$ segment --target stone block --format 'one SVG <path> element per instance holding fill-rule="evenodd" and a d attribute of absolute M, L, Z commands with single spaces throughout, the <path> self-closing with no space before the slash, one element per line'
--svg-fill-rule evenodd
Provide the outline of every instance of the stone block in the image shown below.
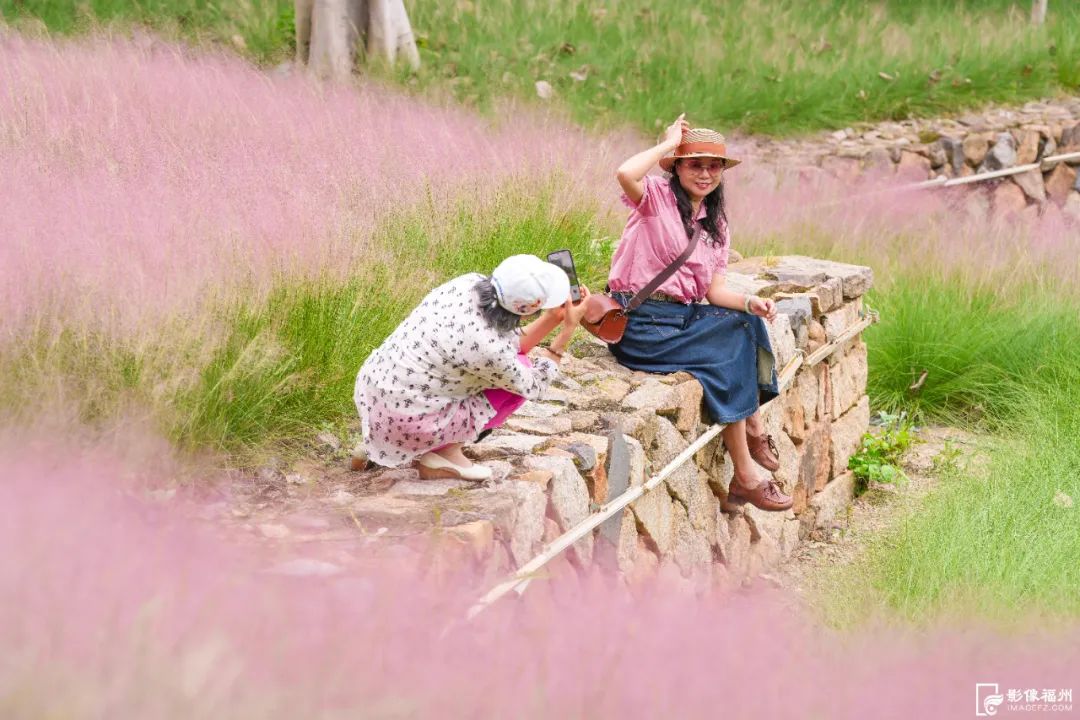
<path fill-rule="evenodd" d="M 832 458 L 832 477 L 838 476 L 847 470 L 848 459 L 857 450 L 860 445 L 862 437 L 868 429 L 870 414 L 868 398 L 864 395 L 853 408 L 839 418 L 833 421 L 831 430 Z"/>
<path fill-rule="evenodd" d="M 799 453 L 793 441 L 786 433 L 781 430 L 773 434 L 779 457 L 780 468 L 773 473 L 774 479 L 782 485 L 787 492 L 791 492 L 797 483 L 799 475 Z"/>
<path fill-rule="evenodd" d="M 549 484 L 555 473 L 548 470 L 530 470 L 525 472 L 511 476 L 509 480 L 520 482 L 532 482 L 537 484 L 546 491 Z"/>
<path fill-rule="evenodd" d="M 1013 131 L 1016 142 L 1016 163 L 1021 165 L 1034 163 L 1038 156 L 1041 136 L 1039 131 L 1032 129 L 1018 129 Z"/>
<path fill-rule="evenodd" d="M 776 287 L 776 282 L 770 279 L 756 277 L 752 274 L 738 270 L 746 261 L 729 266 L 726 276 L 725 286 L 735 292 L 766 297 L 771 295 Z"/>
<path fill-rule="evenodd" d="M 909 151 L 902 150 L 900 154 L 900 160 L 896 168 L 896 172 L 898 179 L 902 182 L 921 182 L 927 180 L 931 175 L 931 161 L 927 158 L 917 153 Z"/>
<path fill-rule="evenodd" d="M 473 460 L 485 461 L 496 458 L 531 453 L 540 445 L 549 439 L 529 434 L 500 432 L 499 434 L 492 434 L 479 443 L 464 446 L 463 452 Z"/>
<path fill-rule="evenodd" d="M 573 459 L 565 457 L 536 456 L 526 459 L 525 465 L 531 469 L 550 470 L 553 474 L 549 487 L 550 505 L 562 531 L 567 531 L 582 521 L 589 515 L 589 496 L 586 482 L 575 466 Z M 593 540 L 591 534 L 575 543 L 573 547 L 582 563 L 586 564 L 591 561 Z"/>
<path fill-rule="evenodd" d="M 492 522 L 488 520 L 479 520 L 443 529 L 446 536 L 463 544 L 468 548 L 476 562 L 481 562 L 491 555 L 494 547 L 495 528 Z"/>
<path fill-rule="evenodd" d="M 811 300 L 811 293 L 777 293 L 773 298 L 776 302 L 778 313 L 788 317 L 790 327 L 794 330 L 805 325 L 814 314 L 814 306 Z"/>
<path fill-rule="evenodd" d="M 801 407 L 806 424 L 818 419 L 819 394 L 821 390 L 817 375 L 820 371 L 816 368 L 801 368 L 791 386 L 788 401 Z"/>
<path fill-rule="evenodd" d="M 633 555 L 633 561 L 629 571 L 624 571 L 625 580 L 630 587 L 640 587 L 652 581 L 657 575 L 660 563 L 659 558 L 650 546 L 646 537 L 638 536 L 636 548 Z"/>
<path fill-rule="evenodd" d="M 504 426 L 508 430 L 536 435 L 555 435 L 570 432 L 573 427 L 569 417 L 519 417 L 515 415 L 508 418 Z"/>
<path fill-rule="evenodd" d="M 850 472 L 844 472 L 829 482 L 823 490 L 812 498 L 810 502 L 815 511 L 815 528 L 826 528 L 846 524 L 847 510 L 854 496 L 854 475 Z"/>
<path fill-rule="evenodd" d="M 648 379 L 637 388 L 624 397 L 621 404 L 624 409 L 633 410 L 650 410 L 659 414 L 674 414 L 678 412 L 677 396 L 673 388 L 654 379 Z"/>
<path fill-rule="evenodd" d="M 1046 176 L 1045 185 L 1045 190 L 1051 201 L 1060 207 L 1064 205 L 1069 195 L 1073 190 L 1078 180 L 1078 174 L 1076 170 L 1064 163 L 1060 163 Z"/>
<path fill-rule="evenodd" d="M 1042 203 L 1046 201 L 1046 193 L 1042 173 L 1036 168 L 1026 172 L 1011 176 L 1012 182 L 1016 184 L 1023 192 L 1025 196 L 1038 203 Z"/>
<path fill-rule="evenodd" d="M 580 432 L 587 432 L 595 430 L 599 426 L 600 420 L 600 416 L 598 412 L 583 410 L 573 410 L 566 415 L 570 418 L 572 430 Z"/>
<path fill-rule="evenodd" d="M 782 429 L 795 444 L 801 444 L 806 438 L 806 424 L 804 408 L 797 395 L 789 389 L 782 397 L 784 411 Z"/>
<path fill-rule="evenodd" d="M 616 518 L 618 522 L 618 541 L 616 547 L 616 560 L 619 571 L 625 574 L 629 574 L 634 566 L 638 549 L 638 535 L 636 521 L 632 512 L 624 509 Z"/>
<path fill-rule="evenodd" d="M 605 399 L 613 404 L 616 404 L 622 401 L 630 391 L 630 384 L 627 380 L 608 375 L 599 380 L 594 386 L 595 391 Z"/>
<path fill-rule="evenodd" d="M 829 479 L 831 472 L 831 423 L 827 420 L 814 423 L 808 432 L 807 439 L 799 448 L 799 477 L 796 483 L 796 489 L 800 484 L 804 486 L 807 497 L 822 489 Z"/>
<path fill-rule="evenodd" d="M 992 202 L 993 212 L 997 215 L 1003 217 L 1018 213 L 1027 206 L 1027 197 L 1023 190 L 1015 183 L 1006 180 L 993 189 Z"/>
<path fill-rule="evenodd" d="M 735 578 L 740 579 L 746 576 L 749 566 L 750 559 L 751 531 L 748 521 L 741 514 L 730 517 L 723 516 L 717 521 L 727 524 L 727 531 L 719 541 L 718 551 L 728 569 Z"/>
<path fill-rule="evenodd" d="M 862 307 L 861 298 L 847 303 L 838 309 L 825 314 L 821 318 L 827 341 L 832 342 L 847 329 L 859 321 Z"/>
<path fill-rule="evenodd" d="M 700 531 L 696 529 L 688 516 L 686 509 L 680 503 L 674 503 L 673 508 L 673 558 L 680 570 L 683 577 L 689 577 L 698 569 L 706 568 L 712 561 L 712 549 L 710 539 Z"/>
<path fill-rule="evenodd" d="M 840 307 L 844 299 L 844 281 L 842 277 L 830 277 L 808 292 L 812 305 L 812 313 L 815 317 Z M 848 278 L 853 292 L 859 287 L 859 276 L 852 274 Z"/>
<path fill-rule="evenodd" d="M 1010 133 L 1005 132 L 997 134 L 993 145 L 978 168 L 980 172 L 993 171 L 1014 167 L 1017 163 L 1017 153 L 1014 139 Z"/>
<path fill-rule="evenodd" d="M 868 375 L 867 348 L 863 342 L 858 342 L 842 355 L 839 362 L 828 367 L 832 392 L 832 417 L 838 418 L 853 406 L 866 391 Z"/>
<path fill-rule="evenodd" d="M 777 374 L 794 357 L 796 350 L 796 343 L 788 315 L 778 314 L 774 321 L 766 324 L 776 363 Z"/>
<path fill-rule="evenodd" d="M 792 510 L 774 512 L 762 510 L 748 503 L 746 503 L 744 513 L 751 530 L 751 540 L 755 542 L 766 536 L 779 545 L 786 521 L 796 518 Z"/>
<path fill-rule="evenodd" d="M 824 364 L 820 364 L 812 369 L 816 373 L 820 390 L 818 398 L 819 402 L 817 415 L 820 420 L 831 419 L 832 401 L 832 392 L 830 376 L 828 372 L 828 367 Z"/>
<path fill-rule="evenodd" d="M 633 502 L 630 506 L 639 524 L 639 532 L 644 531 L 662 557 L 670 555 L 672 551 L 674 539 L 673 534 L 674 510 L 672 501 L 665 486 L 661 485 L 644 494 L 641 498 Z"/>
<path fill-rule="evenodd" d="M 514 417 L 527 418 L 548 418 L 562 413 L 565 409 L 564 405 L 552 403 L 545 403 L 533 401 L 527 401 L 514 413 Z"/>
<path fill-rule="evenodd" d="M 1067 197 L 1062 209 L 1063 215 L 1068 219 L 1075 224 L 1080 224 L 1080 192 L 1072 191 Z"/>
<path fill-rule="evenodd" d="M 502 526 L 509 536 L 511 552 L 515 565 L 519 567 L 532 559 L 544 533 L 546 509 L 548 504 L 548 497 L 537 483 L 508 481 L 502 484 L 495 490 L 509 494 L 514 502 L 511 521 L 506 526 Z"/>
<path fill-rule="evenodd" d="M 983 162 L 990 148 L 990 141 L 993 136 L 989 133 L 971 133 L 964 138 L 962 142 L 962 147 L 964 156 L 966 163 L 972 167 L 977 167 Z"/>
<path fill-rule="evenodd" d="M 701 384 L 695 379 L 692 378 L 675 386 L 676 400 L 678 407 L 675 426 L 680 432 L 686 433 L 695 430 L 701 419 L 703 392 Z"/>

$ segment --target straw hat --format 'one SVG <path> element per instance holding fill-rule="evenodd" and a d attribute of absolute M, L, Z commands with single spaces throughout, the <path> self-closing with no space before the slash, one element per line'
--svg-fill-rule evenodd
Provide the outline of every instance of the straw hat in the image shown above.
<path fill-rule="evenodd" d="M 722 134 L 713 130 L 705 128 L 694 128 L 684 132 L 681 143 L 676 147 L 673 155 L 666 156 L 659 161 L 660 168 L 670 173 L 677 159 L 706 157 L 723 159 L 725 169 L 738 165 L 741 160 L 731 158 L 726 155 L 726 141 Z"/>

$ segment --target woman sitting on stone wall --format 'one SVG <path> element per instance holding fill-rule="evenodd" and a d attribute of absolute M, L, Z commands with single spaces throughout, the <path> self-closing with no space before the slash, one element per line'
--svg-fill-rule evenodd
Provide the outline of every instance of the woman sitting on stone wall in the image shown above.
<path fill-rule="evenodd" d="M 557 366 L 584 312 L 585 303 L 571 304 L 569 280 L 565 271 L 532 255 L 515 255 L 503 261 L 488 278 L 478 273 L 460 276 L 434 289 L 367 359 L 358 373 L 354 394 L 369 459 L 383 466 L 398 466 L 416 461 L 421 478 L 490 479 L 490 468 L 470 462 L 461 452 L 462 444 L 475 441 L 486 431 L 501 424 L 528 399 L 538 399 L 558 373 Z M 563 328 L 547 348 L 540 348 L 535 366 L 525 355 L 562 322 Z M 539 319 L 520 330 L 521 318 L 544 309 Z M 588 289 L 581 287 L 583 299 L 588 297 Z"/>
<path fill-rule="evenodd" d="M 624 192 L 623 200 L 632 210 L 612 261 L 608 287 L 623 306 L 686 250 L 690 241 L 699 240 L 686 261 L 638 308 L 630 314 L 623 340 L 609 347 L 617 360 L 630 369 L 660 373 L 689 372 L 703 385 L 705 407 L 714 422 L 727 424 L 722 437 L 734 465 L 734 478 L 729 489 L 729 502 L 747 501 L 764 510 L 787 510 L 793 501 L 771 477 L 761 477 L 754 463 L 772 471 L 779 469 L 779 458 L 771 437 L 766 434 L 758 407 L 777 395 L 776 375 L 770 341 L 762 317 L 771 321 L 776 313 L 774 301 L 736 292 L 724 287 L 730 236 L 724 205 L 722 174 L 740 161 L 727 157 L 724 136 L 709 129 L 692 129 L 681 115 L 665 132 L 662 142 L 629 158 L 618 168 L 617 179 Z M 671 174 L 670 180 L 647 174 L 655 164 Z"/>

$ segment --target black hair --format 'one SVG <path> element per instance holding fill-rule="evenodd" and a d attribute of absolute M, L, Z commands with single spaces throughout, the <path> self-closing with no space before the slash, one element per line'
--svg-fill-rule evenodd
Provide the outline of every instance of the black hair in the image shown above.
<path fill-rule="evenodd" d="M 477 297 L 481 311 L 481 314 L 488 326 L 503 334 L 512 332 L 519 327 L 521 320 L 520 316 L 504 308 L 499 304 L 494 285 L 489 277 L 484 277 L 475 284 L 473 289 Z"/>
<path fill-rule="evenodd" d="M 724 240 L 720 232 L 720 220 L 726 225 L 727 221 L 724 203 L 723 182 L 717 188 L 704 197 L 703 202 L 706 209 L 706 214 L 702 221 L 703 228 L 709 235 L 712 242 L 720 244 Z M 670 183 L 675 197 L 678 210 L 689 240 L 693 234 L 693 212 L 691 200 L 675 171 L 682 159 L 678 159 L 672 169 Z"/>

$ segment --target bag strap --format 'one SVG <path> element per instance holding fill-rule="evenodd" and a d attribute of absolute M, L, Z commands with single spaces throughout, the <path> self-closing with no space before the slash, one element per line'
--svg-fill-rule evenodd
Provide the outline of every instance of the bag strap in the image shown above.
<path fill-rule="evenodd" d="M 624 309 L 625 314 L 634 311 L 643 303 L 688 259 L 695 249 L 699 241 L 700 236 L 705 233 L 699 222 L 698 227 L 690 239 L 684 251 L 668 265 L 652 280 L 632 297 Z"/>

